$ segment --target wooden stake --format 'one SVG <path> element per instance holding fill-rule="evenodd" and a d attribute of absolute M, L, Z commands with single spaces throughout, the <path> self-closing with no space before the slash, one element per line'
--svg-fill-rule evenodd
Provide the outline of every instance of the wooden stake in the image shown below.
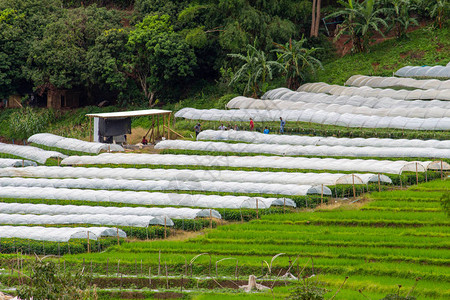
<path fill-rule="evenodd" d="M 415 165 L 416 171 L 416 184 L 418 184 L 418 164 L 416 161 Z"/>
<path fill-rule="evenodd" d="M 89 235 L 89 231 L 87 231 L 87 250 L 89 254 L 90 252 L 90 242 Z"/>
<path fill-rule="evenodd" d="M 356 198 L 356 193 L 354 181 L 354 174 L 352 174 L 352 180 L 353 194 L 353 198 Z"/>
<path fill-rule="evenodd" d="M 119 230 L 120 229 L 116 228 L 117 232 L 117 244 L 120 245 L 119 234 Z"/>
<path fill-rule="evenodd" d="M 442 181 L 443 179 L 443 160 L 441 160 L 440 163 L 441 178 Z"/>
<path fill-rule="evenodd" d="M 166 288 L 169 289 L 168 273 L 168 270 L 166 262 L 165 261 L 165 266 L 166 280 Z"/>
<path fill-rule="evenodd" d="M 323 203 L 323 193 L 324 189 L 323 188 L 323 184 L 321 184 L 321 206 Z"/>
<path fill-rule="evenodd" d="M 162 132 L 162 136 L 165 137 L 165 129 L 166 117 L 164 113 L 163 118 L 163 123 Z"/>
<path fill-rule="evenodd" d="M 256 197 L 256 217 L 258 220 L 259 217 L 258 204 L 258 200 Z"/>
<path fill-rule="evenodd" d="M 151 288 L 151 267 L 149 267 L 149 288 Z"/>
<path fill-rule="evenodd" d="M 158 265 L 158 276 L 160 276 L 161 264 L 161 250 L 159 250 Z"/>
<path fill-rule="evenodd" d="M 212 225 L 212 213 L 211 208 L 209 212 L 210 214 L 210 228 L 211 230 L 213 226 Z"/>
<path fill-rule="evenodd" d="M 380 173 L 378 173 L 378 189 L 380 193 L 381 191 L 380 176 Z"/>
<path fill-rule="evenodd" d="M 166 216 L 164 219 L 164 236 L 165 240 L 167 237 L 167 233 L 166 220 Z"/>

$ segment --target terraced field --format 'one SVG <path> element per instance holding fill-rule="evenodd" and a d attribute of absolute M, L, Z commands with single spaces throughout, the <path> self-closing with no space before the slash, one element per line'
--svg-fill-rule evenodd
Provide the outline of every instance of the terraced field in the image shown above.
<path fill-rule="evenodd" d="M 417 278 L 421 278 L 413 294 L 420 299 L 448 299 L 450 295 L 449 249 L 450 221 L 442 210 L 440 199 L 445 191 L 450 188 L 450 181 L 436 181 L 412 187 L 405 190 L 372 193 L 358 208 L 344 204 L 334 209 L 328 208 L 306 211 L 297 214 L 264 216 L 260 219 L 243 224 L 233 224 L 219 227 L 204 234 L 184 241 L 137 242 L 111 247 L 105 253 L 65 256 L 67 263 L 79 264 L 83 259 L 92 260 L 99 269 L 105 268 L 106 261 L 116 265 L 118 261 L 132 269 L 136 259 L 157 270 L 159 257 L 168 265 L 170 274 L 181 276 L 185 271 L 185 264 L 198 254 L 207 253 L 197 258 L 194 263 L 194 276 L 211 274 L 217 278 L 233 278 L 238 260 L 239 277 L 250 274 L 262 275 L 269 272 L 264 260 L 270 264 L 273 256 L 284 253 L 273 261 L 271 276 L 275 277 L 280 271 L 283 275 L 291 264 L 291 273 L 296 275 L 303 270 L 301 276 L 315 275 L 331 289 L 335 291 L 345 278 L 350 277 L 335 299 L 363 299 L 358 290 L 371 297 L 375 297 L 394 291 L 399 283 L 406 288 L 412 286 Z M 274 293 L 278 298 L 286 295 L 287 289 L 274 288 Z M 443 192 L 426 192 L 431 186 Z M 217 261 L 217 274 L 215 267 Z"/>

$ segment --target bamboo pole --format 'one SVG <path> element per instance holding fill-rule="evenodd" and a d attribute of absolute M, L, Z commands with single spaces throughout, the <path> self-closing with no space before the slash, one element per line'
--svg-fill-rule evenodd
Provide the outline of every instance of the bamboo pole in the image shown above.
<path fill-rule="evenodd" d="M 168 130 L 169 128 L 168 133 L 168 139 L 170 139 L 171 138 L 170 125 L 171 114 L 169 112 L 168 116 L 167 120 L 168 118 Z"/>
<path fill-rule="evenodd" d="M 323 184 L 321 184 L 321 206 L 323 203 L 323 193 L 324 191 Z"/>
<path fill-rule="evenodd" d="M 156 129 L 157 127 L 157 137 L 159 138 L 160 137 L 160 133 L 159 124 L 160 126 L 159 119 L 159 115 L 156 115 L 157 120 L 156 123 L 157 121 L 156 127 L 157 125 Z"/>
<path fill-rule="evenodd" d="M 165 127 L 166 117 L 164 113 L 162 117 L 163 117 L 163 125 L 162 132 L 162 136 L 165 137 Z"/>

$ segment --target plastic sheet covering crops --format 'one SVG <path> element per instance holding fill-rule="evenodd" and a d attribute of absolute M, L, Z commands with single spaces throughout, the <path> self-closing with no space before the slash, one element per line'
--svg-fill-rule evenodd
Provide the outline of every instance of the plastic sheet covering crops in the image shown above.
<path fill-rule="evenodd" d="M 437 100 L 450 101 L 450 89 L 444 90 L 429 89 L 425 90 L 421 89 L 407 90 L 403 89 L 399 90 L 389 89 L 373 88 L 365 86 L 361 87 L 350 87 L 346 86 L 332 85 L 322 82 L 318 82 L 314 83 L 308 83 L 304 84 L 297 89 L 298 92 L 320 93 L 324 93 L 339 96 L 352 96 L 371 97 L 382 98 L 387 97 L 398 100 Z"/>
<path fill-rule="evenodd" d="M 419 80 L 410 78 L 384 77 L 372 76 L 357 75 L 353 75 L 346 81 L 345 86 L 367 86 L 377 88 L 385 88 L 389 87 L 417 89 L 423 89 L 427 90 L 429 89 L 446 90 L 450 89 L 450 80 L 443 81 L 435 79 L 423 79 Z"/>
<path fill-rule="evenodd" d="M 108 202 L 144 205 L 202 207 L 207 208 L 230 208 L 234 209 L 245 208 L 256 208 L 259 202 L 259 208 L 268 208 L 273 205 L 283 205 L 284 201 L 280 198 L 268 198 L 237 196 L 224 196 L 212 195 L 190 194 L 160 193 L 121 191 L 91 190 L 57 188 L 23 187 L 19 189 L 15 187 L 2 187 L 0 190 L 0 198 L 39 199 L 73 200 L 77 200 L 97 202 Z M 290 199 L 286 201 L 286 205 L 295 207 L 295 203 Z"/>
<path fill-rule="evenodd" d="M 450 79 L 450 63 L 445 66 L 406 66 L 398 70 L 394 75 L 401 77 L 422 78 L 429 78 L 446 79 Z"/>
<path fill-rule="evenodd" d="M 283 155 L 331 156 L 363 157 L 388 158 L 392 157 L 411 158 L 450 158 L 450 149 L 423 148 L 407 147 L 383 147 L 364 147 L 342 146 L 330 146 L 326 145 L 322 146 L 306 145 L 307 146 L 297 145 L 261 144 L 210 142 L 175 140 L 162 141 L 155 145 L 155 149 L 177 149 L 199 151 L 242 153 L 257 153 Z"/>
<path fill-rule="evenodd" d="M 29 146 L 25 146 L 10 144 L 0 143 L 0 153 L 5 153 L 20 157 L 32 160 L 37 162 L 43 164 L 50 158 L 63 158 L 67 157 L 67 156 L 55 151 L 48 151 L 35 147 Z"/>
<path fill-rule="evenodd" d="M 52 179 L 42 178 L 38 179 L 28 178 L 19 178 L 0 178 L 0 187 L 12 186 L 23 187 L 42 187 L 65 188 L 95 189 L 118 190 L 164 191 L 171 191 L 175 190 L 188 191 L 206 191 L 217 192 L 240 193 L 276 194 L 293 195 L 306 195 L 315 192 L 311 185 L 286 184 L 265 183 L 245 182 L 222 182 L 217 180 L 213 181 L 203 181 L 153 180 L 153 181 L 109 179 L 89 179 L 85 178 L 71 179 Z"/>
<path fill-rule="evenodd" d="M 34 162 L 26 160 L 14 159 L 0 158 L 0 168 L 11 167 L 33 166 L 37 166 L 36 162 Z"/>
<path fill-rule="evenodd" d="M 397 100 L 387 97 L 380 98 L 374 97 L 368 97 L 356 95 L 330 95 L 323 93 L 315 93 L 295 91 L 285 88 L 278 88 L 265 93 L 262 98 L 264 100 L 282 100 L 303 103 L 301 102 L 315 104 L 319 103 L 332 104 L 344 106 L 365 107 L 376 109 L 387 109 L 387 111 L 398 109 L 406 109 L 411 110 L 415 109 L 432 110 L 437 108 L 450 109 L 450 101 L 428 100 Z M 238 102 L 248 98 L 240 96 L 233 99 L 228 103 Z"/>
<path fill-rule="evenodd" d="M 54 147 L 63 149 L 76 151 L 90 153 L 98 153 L 103 150 L 104 151 L 110 151 L 114 152 L 119 151 L 124 151 L 123 147 L 117 144 L 107 144 L 95 142 L 88 142 L 72 138 L 67 138 L 60 136 L 48 133 L 39 133 L 32 136 L 28 138 L 28 142 L 43 145 L 50 147 Z"/>
<path fill-rule="evenodd" d="M 259 132 L 227 130 L 229 131 L 215 130 L 206 130 L 199 133 L 197 140 L 213 140 L 236 141 L 240 141 L 249 143 L 266 144 L 291 145 L 314 145 L 318 146 L 323 145 L 334 146 L 357 147 L 390 147 L 401 148 L 405 147 L 428 148 L 443 149 L 450 150 L 450 140 L 430 140 L 408 139 L 371 138 L 341 138 L 333 137 L 307 136 L 295 135 L 265 134 Z"/>
<path fill-rule="evenodd" d="M 203 155 L 139 154 L 115 154 L 106 153 L 96 156 L 71 156 L 62 161 L 62 164 L 72 165 L 113 164 L 127 164 L 131 165 L 148 164 L 148 165 L 199 166 L 261 168 L 305 169 L 365 172 L 381 173 L 400 174 L 404 171 L 416 172 L 416 162 L 418 172 L 423 172 L 427 169 L 422 165 L 426 162 L 397 161 L 361 159 L 344 159 L 322 158 L 289 157 L 271 156 L 213 156 Z"/>
<path fill-rule="evenodd" d="M 207 209 L 176 208 L 168 207 L 164 208 L 132 207 L 111 207 L 78 205 L 54 205 L 40 204 L 18 203 L 4 203 L 0 202 L 0 210 L 2 213 L 15 214 L 35 214 L 58 215 L 65 215 L 86 214 L 95 215 L 99 214 L 114 215 L 118 218 L 123 215 L 128 216 L 149 216 L 161 218 L 167 217 L 173 219 L 194 219 L 198 217 L 210 217 L 210 215 L 214 218 L 221 219 L 220 213 L 215 210 Z"/>
<path fill-rule="evenodd" d="M 20 214 L 12 214 L 0 213 L 0 224 L 29 224 L 38 225 L 49 224 L 53 225 L 60 224 L 83 224 L 106 225 L 140 227 L 147 227 L 150 225 L 162 225 L 173 226 L 174 224 L 170 218 L 164 217 L 145 216 L 127 215 L 89 214 L 82 214 L 50 215 Z"/>
<path fill-rule="evenodd" d="M 41 166 L 39 167 L 21 169 L 19 173 L 17 169 L 9 168 L 0 171 L 0 176 L 17 177 L 64 178 L 91 178 L 98 179 L 102 178 L 129 179 L 141 179 L 169 180 L 188 181 L 192 182 L 201 181 L 244 182 L 269 183 L 308 185 L 321 185 L 352 184 L 353 181 L 357 184 L 366 184 L 370 182 L 378 182 L 378 174 L 365 174 L 357 173 L 353 174 L 354 178 L 351 178 L 351 174 L 333 173 L 308 173 L 286 172 L 269 172 L 247 171 L 220 170 L 160 169 L 111 168 L 57 167 L 47 167 Z M 383 183 L 392 183 L 391 179 L 387 176 L 381 175 L 380 180 Z"/>
<path fill-rule="evenodd" d="M 337 104 L 318 103 L 314 103 L 298 101 L 280 100 L 262 100 L 244 97 L 237 97 L 228 102 L 227 107 L 231 109 L 252 109 L 275 110 L 304 110 L 308 109 L 326 111 L 332 113 L 344 114 L 349 113 L 357 115 L 388 117 L 396 117 L 398 116 L 412 118 L 439 118 L 450 117 L 450 109 L 439 107 L 396 107 L 394 102 L 391 108 L 373 108 L 365 106 L 355 106 L 347 104 Z M 337 97 L 324 94 L 312 94 L 315 95 L 329 97 Z M 351 98 L 353 97 L 341 96 L 347 98 Z M 303 92 L 294 92 L 298 94 Z M 395 100 L 399 102 L 403 100 Z M 450 106 L 450 102 L 446 102 Z M 378 98 L 373 98 L 378 100 Z"/>
<path fill-rule="evenodd" d="M 378 181 L 378 175 L 374 174 L 366 174 L 354 173 L 354 179 L 352 179 L 350 174 L 334 173 L 308 173 L 286 172 L 268 172 L 246 171 L 216 170 L 200 170 L 158 169 L 111 168 L 100 168 L 66 167 L 62 168 L 58 167 L 42 167 L 27 168 L 18 173 L 16 169 L 10 168 L 4 169 L 0 171 L 0 176 L 17 177 L 64 178 L 96 178 L 135 179 L 146 180 L 150 179 L 187 181 L 193 182 L 200 181 L 245 182 L 275 183 L 286 184 L 311 185 L 317 185 L 322 184 L 326 185 L 347 184 L 352 184 L 353 180 L 356 184 L 365 184 Z M 380 181 L 383 183 L 392 183 L 391 179 L 387 176 L 381 175 Z"/>
<path fill-rule="evenodd" d="M 124 231 L 116 228 L 102 227 L 77 227 L 73 228 L 67 227 L 58 228 L 34 226 L 0 226 L 0 238 L 17 238 L 37 240 L 45 241 L 66 242 L 72 239 L 88 239 L 96 240 L 100 237 L 117 236 L 125 238 L 126 234 Z"/>
<path fill-rule="evenodd" d="M 450 130 L 450 118 L 428 118 L 388 117 L 372 116 L 346 113 L 342 114 L 320 110 L 307 109 L 305 110 L 254 110 L 250 109 L 228 110 L 219 110 L 213 109 L 207 110 L 203 110 L 191 108 L 183 108 L 175 114 L 176 117 L 195 120 L 222 121 L 233 121 L 248 122 L 250 117 L 256 122 L 278 121 L 281 116 L 286 122 L 305 122 L 339 126 L 365 128 L 388 128 L 418 130 Z"/>

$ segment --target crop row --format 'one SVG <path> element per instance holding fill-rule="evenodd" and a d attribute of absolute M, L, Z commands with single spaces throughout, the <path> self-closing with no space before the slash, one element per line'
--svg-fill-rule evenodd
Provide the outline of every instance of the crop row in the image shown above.
<path fill-rule="evenodd" d="M 422 131 L 393 129 L 377 128 L 352 128 L 332 125 L 328 125 L 300 122 L 287 122 L 285 129 L 285 133 L 318 136 L 355 137 L 359 137 L 368 138 L 372 137 L 385 138 L 396 138 L 419 139 L 435 139 L 444 140 L 448 139 L 448 132 L 442 131 Z M 255 130 L 262 132 L 265 127 L 269 128 L 271 132 L 278 132 L 279 128 L 279 122 L 255 122 Z M 176 126 L 181 129 L 190 130 L 194 127 L 197 122 L 196 120 L 177 120 Z M 202 129 L 204 130 L 208 129 L 217 130 L 222 122 L 218 121 L 202 121 Z M 248 129 L 248 122 L 229 122 L 241 128 Z"/>

